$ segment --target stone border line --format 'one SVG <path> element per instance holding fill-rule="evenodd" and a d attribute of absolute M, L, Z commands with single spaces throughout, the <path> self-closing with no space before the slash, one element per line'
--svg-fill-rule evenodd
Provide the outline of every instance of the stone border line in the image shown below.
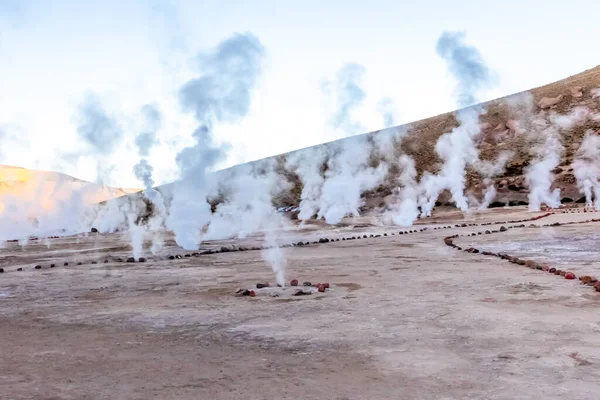
<path fill-rule="evenodd" d="M 155 261 L 174 260 L 214 254 L 242 251 L 249 251 L 268 250 L 273 246 L 239 246 L 233 245 L 229 247 L 223 246 L 219 249 L 210 249 L 198 252 L 173 255 L 169 255 L 163 258 L 151 259 Z M 368 234 L 356 235 L 339 238 L 323 238 L 313 241 L 301 241 L 282 245 L 280 248 L 301 247 L 346 241 L 395 236 L 396 232 L 387 232 L 382 234 Z M 489 222 L 479 224 L 475 223 L 465 223 L 450 225 L 435 226 L 431 230 L 437 230 L 469 227 L 499 225 L 504 225 L 512 223 L 519 223 L 535 221 L 552 215 L 557 212 L 546 212 L 548 213 L 527 219 L 517 220 Z M 130 263 L 141 262 L 145 262 L 148 260 L 143 257 L 136 259 L 133 257 L 126 258 L 109 256 L 102 259 L 105 264 L 111 262 L 119 263 L 126 262 Z M 419 233 L 429 231 L 428 227 L 423 228 L 398 231 L 397 235 L 406 235 Z M 39 265 L 35 265 L 34 269 L 48 269 Z M 94 260 L 89 264 L 98 264 L 99 260 Z M 577 213 L 588 212 L 585 210 L 578 209 Z M 493 231 L 486 231 L 486 233 L 495 233 L 499 231 L 495 230 Z M 77 262 L 76 265 L 84 265 L 84 262 Z M 454 238 L 459 237 L 457 234 L 448 238 Z M 70 262 L 65 262 L 63 266 L 68 266 Z M 51 264 L 49 268 L 54 268 L 55 264 Z M 22 267 L 15 271 L 23 271 Z M 0 268 L 0 273 L 4 272 L 4 269 Z M 478 235 L 473 232 L 472 236 Z M 456 248 L 463 249 L 455 245 Z"/>
<path fill-rule="evenodd" d="M 497 253 L 486 251 L 482 251 L 474 247 L 470 247 L 464 249 L 454 243 L 454 239 L 463 236 L 473 236 L 482 235 L 482 231 L 468 235 L 456 235 L 445 237 L 443 242 L 448 246 L 457 249 L 457 250 L 475 254 L 480 254 L 484 256 L 491 256 L 506 260 L 511 263 L 563 277 L 568 280 L 573 280 L 577 278 L 574 272 L 564 271 L 548 265 L 539 263 L 531 259 L 524 259 L 513 256 L 503 252 Z M 556 222 L 551 224 L 537 225 L 530 225 L 530 227 L 540 228 L 541 227 L 553 227 L 593 223 L 600 222 L 600 219 L 589 219 L 584 221 Z M 600 292 L 600 281 L 592 276 L 586 275 L 578 277 L 582 284 L 592 286 L 596 291 Z M 503 224 L 500 229 L 491 231 L 487 230 L 483 233 L 488 234 L 505 232 L 510 229 L 519 228 L 524 228 L 525 224 L 509 226 L 508 228 Z M 564 210 L 546 214 L 535 218 L 516 222 L 527 222 L 537 220 L 554 214 L 573 213 L 572 211 L 564 211 Z M 582 211 L 577 211 L 577 213 L 588 213 L 587 208 Z"/>

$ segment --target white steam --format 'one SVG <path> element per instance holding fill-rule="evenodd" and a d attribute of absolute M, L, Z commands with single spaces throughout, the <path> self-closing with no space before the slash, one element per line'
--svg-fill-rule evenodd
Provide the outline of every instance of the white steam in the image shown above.
<path fill-rule="evenodd" d="M 600 137 L 594 131 L 588 131 L 585 136 L 575 156 L 575 159 L 572 164 L 574 174 L 577 180 L 577 184 L 580 191 L 585 195 L 587 207 L 594 207 L 600 210 Z"/>

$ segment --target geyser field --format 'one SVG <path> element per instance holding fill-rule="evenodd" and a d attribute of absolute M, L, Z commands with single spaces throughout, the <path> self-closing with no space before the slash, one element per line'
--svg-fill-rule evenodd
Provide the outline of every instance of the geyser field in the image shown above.
<path fill-rule="evenodd" d="M 0 276 L 2 388 L 17 398 L 203 398 L 228 399 L 246 396 L 257 398 L 397 399 L 402 398 L 560 398 L 566 393 L 579 399 L 593 398 L 598 390 L 599 339 L 597 317 L 600 295 L 589 285 L 481 253 L 487 249 L 500 252 L 541 240 L 563 246 L 565 237 L 597 233 L 597 223 L 545 226 L 600 218 L 600 213 L 556 213 L 534 221 L 506 223 L 546 215 L 517 208 L 476 213 L 466 219 L 458 211 L 443 211 L 406 229 L 370 225 L 372 218 L 362 218 L 336 228 L 317 223 L 292 231 L 279 232 L 284 242 L 297 242 L 301 238 L 311 244 L 286 248 L 287 278 L 330 284 L 326 292 L 294 297 L 297 287 L 255 289 L 256 283 L 275 282 L 259 251 L 238 249 L 264 245 L 262 237 L 209 242 L 204 249 L 238 248 L 234 251 L 192 256 L 177 246 L 168 234 L 161 255 L 149 256 L 145 263 L 126 263 L 131 251 L 125 234 L 92 234 L 51 240 L 49 245 L 37 240 L 24 247 L 9 243 L 2 251 L 5 273 Z M 548 265 L 575 272 L 579 276 L 598 274 L 598 262 L 576 254 L 572 257 L 546 260 Z M 236 288 L 254 289 L 256 297 L 235 295 Z M 444 237 L 461 235 L 453 241 L 463 252 L 446 245 Z M 472 245 L 481 251 L 475 254 L 465 251 Z M 330 242 L 313 244 L 326 237 Z"/>
<path fill-rule="evenodd" d="M 491 78 L 478 51 L 464 43 L 464 35 L 444 32 L 435 47 L 455 81 L 458 111 L 394 128 L 389 101 L 383 101 L 386 129 L 363 135 L 351 112 L 366 97 L 359 84 L 365 68 L 348 63 L 325 85 L 339 104 L 331 124 L 347 133 L 344 139 L 215 172 L 229 147 L 213 136 L 214 125 L 235 123 L 246 117 L 262 68 L 265 49 L 253 34 L 236 34 L 196 57 L 201 71 L 178 90 L 180 103 L 194 118 L 193 143 L 175 155 L 180 180 L 155 188 L 149 154 L 161 125 L 161 110 L 149 104 L 140 109 L 145 125 L 135 140 L 138 158 L 133 171 L 144 188 L 138 193 L 90 184 L 59 174 L 11 172 L 22 178 L 2 181 L 0 198 L 0 398 L 205 399 L 443 399 L 596 399 L 600 390 L 600 288 L 597 252 L 600 200 L 600 71 L 598 67 L 554 84 L 479 105 L 476 94 Z M 92 96 L 80 106 L 78 132 L 98 154 L 109 156 L 120 135 L 102 136 L 113 124 Z"/>

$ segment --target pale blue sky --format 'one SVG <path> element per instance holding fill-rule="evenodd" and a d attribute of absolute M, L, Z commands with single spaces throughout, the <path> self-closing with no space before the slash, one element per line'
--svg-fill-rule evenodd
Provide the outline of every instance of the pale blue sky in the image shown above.
<path fill-rule="evenodd" d="M 189 142 L 196 124 L 192 115 L 183 112 L 177 98 L 177 90 L 196 73 L 192 60 L 197 52 L 209 49 L 236 32 L 251 32 L 261 40 L 266 55 L 264 71 L 254 94 L 250 113 L 240 124 L 215 126 L 215 135 L 233 147 L 224 166 L 259 158 L 334 139 L 344 134 L 328 125 L 334 109 L 321 90 L 322 80 L 333 76 L 346 62 L 358 63 L 365 67 L 364 84 L 366 100 L 353 116 L 369 131 L 382 128 L 383 120 L 376 106 L 384 95 L 393 99 L 397 123 L 404 123 L 456 109 L 452 79 L 434 47 L 442 31 L 465 31 L 467 43 L 476 47 L 496 77 L 496 85 L 479 94 L 482 101 L 534 87 L 575 74 L 600 63 L 598 49 L 600 2 L 594 1 L 423 1 L 236 1 L 84 1 L 0 0 L 0 127 L 4 133 L 0 146 L 0 162 L 34 168 L 58 170 L 88 180 L 97 179 L 96 156 L 77 138 L 75 113 L 88 92 L 95 93 L 109 113 L 117 118 L 124 138 L 111 159 L 104 167 L 108 183 L 121 186 L 140 186 L 131 169 L 139 160 L 133 141 L 142 124 L 139 109 L 150 102 L 157 105 L 164 114 L 159 146 L 152 151 L 149 160 L 155 168 L 157 184 L 176 178 L 175 153 Z M 58 153 L 83 157 L 62 157 Z"/>

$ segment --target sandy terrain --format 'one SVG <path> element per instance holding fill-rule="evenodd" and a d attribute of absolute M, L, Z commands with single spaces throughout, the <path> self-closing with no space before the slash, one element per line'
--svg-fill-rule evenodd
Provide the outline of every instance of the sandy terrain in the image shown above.
<path fill-rule="evenodd" d="M 521 209 L 496 209 L 466 219 L 456 212 L 443 213 L 408 230 L 429 229 L 399 236 L 399 228 L 376 226 L 326 228 L 318 225 L 284 234 L 290 242 L 375 234 L 380 237 L 288 248 L 287 278 L 331 283 L 328 292 L 294 297 L 295 288 L 257 290 L 256 298 L 235 296 L 235 289 L 274 279 L 259 251 L 230 252 L 169 260 L 167 255 L 186 254 L 169 242 L 161 257 L 149 256 L 147 263 L 128 263 L 115 261 L 130 254 L 126 238 L 115 234 L 51 240 L 49 247 L 41 240 L 22 248 L 12 242 L 0 251 L 0 326 L 0 399 L 518 399 L 597 399 L 600 392 L 600 294 L 578 282 L 511 264 L 497 258 L 457 251 L 443 244 L 444 236 L 483 231 L 481 225 L 457 228 L 453 225 L 528 218 L 533 215 Z M 525 227 L 498 234 L 456 238 L 460 246 L 475 245 L 497 251 L 505 246 L 529 256 L 540 256 L 540 242 L 549 248 L 584 235 L 585 240 L 570 245 L 583 253 L 559 261 L 578 274 L 599 271 L 598 259 L 580 248 L 594 242 L 597 223 L 547 228 L 531 228 Z M 538 225 L 600 217 L 600 213 L 554 215 L 534 222 Z M 232 244 L 248 246 L 261 242 L 256 239 L 209 244 L 214 248 Z M 279 298 L 267 295 L 279 290 Z M 433 229 L 451 224 L 452 229 Z"/>

